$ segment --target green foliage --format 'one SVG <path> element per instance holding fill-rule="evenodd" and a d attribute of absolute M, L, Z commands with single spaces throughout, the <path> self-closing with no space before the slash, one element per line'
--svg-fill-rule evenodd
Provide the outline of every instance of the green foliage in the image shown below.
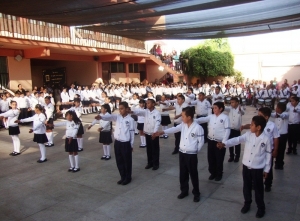
<path fill-rule="evenodd" d="M 212 40 L 207 40 L 202 44 L 195 47 L 190 48 L 183 52 L 183 56 L 185 63 L 185 73 L 190 76 L 199 77 L 206 77 L 213 76 L 211 77 L 222 76 L 234 76 L 234 70 L 233 68 L 234 64 L 234 58 L 231 52 L 227 39 L 210 39 Z"/>
<path fill-rule="evenodd" d="M 241 72 L 237 70 L 235 70 L 234 73 L 234 79 L 236 83 L 240 83 L 244 82 L 244 78 L 242 72 Z"/>

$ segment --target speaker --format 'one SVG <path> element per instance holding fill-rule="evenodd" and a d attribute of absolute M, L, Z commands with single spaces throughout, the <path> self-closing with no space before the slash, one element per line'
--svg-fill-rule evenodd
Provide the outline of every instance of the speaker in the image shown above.
<path fill-rule="evenodd" d="M 19 62 L 24 58 L 20 55 L 16 55 L 18 56 L 15 56 L 15 60 L 17 60 Z"/>

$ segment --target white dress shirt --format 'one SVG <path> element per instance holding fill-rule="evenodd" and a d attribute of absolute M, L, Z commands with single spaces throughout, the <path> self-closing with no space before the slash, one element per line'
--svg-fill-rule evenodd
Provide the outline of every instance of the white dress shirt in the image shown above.
<path fill-rule="evenodd" d="M 180 147 L 179 151 L 183 153 L 190 154 L 197 154 L 201 149 L 204 143 L 204 132 L 202 127 L 198 124 L 194 122 L 193 122 L 189 128 L 187 124 L 183 123 L 180 124 L 175 127 L 169 128 L 165 130 L 164 131 L 165 134 L 181 132 L 181 136 L 180 143 L 179 147 Z"/>
<path fill-rule="evenodd" d="M 286 112 L 288 112 L 289 116 L 288 123 L 291 124 L 299 124 L 300 122 L 300 105 L 299 103 L 296 107 L 292 106 L 290 102 L 287 105 Z"/>
<path fill-rule="evenodd" d="M 204 123 L 208 123 L 208 139 L 213 140 L 224 143 L 227 139 L 228 140 L 230 133 L 230 121 L 228 116 L 223 113 L 222 113 L 218 116 L 217 116 L 214 114 L 209 115 L 206 117 L 199 118 L 194 120 L 196 122 L 200 124 Z"/>
<path fill-rule="evenodd" d="M 69 100 L 69 96 L 67 92 L 61 92 L 61 99 L 63 103 L 68 102 L 69 102 L 70 98 Z"/>
<path fill-rule="evenodd" d="M 196 105 L 196 115 L 199 116 L 206 116 L 210 114 L 211 114 L 211 106 L 210 102 L 205 99 L 202 101 L 198 100 L 194 101 L 191 102 L 191 105 Z"/>
<path fill-rule="evenodd" d="M 283 134 L 287 134 L 288 132 L 288 124 L 289 114 L 286 112 L 282 112 L 284 113 L 278 114 L 279 116 L 277 119 L 276 114 L 277 113 L 272 113 L 271 116 L 272 118 L 276 118 L 274 120 L 274 122 L 280 135 Z"/>
<path fill-rule="evenodd" d="M 74 97 L 76 93 L 76 90 L 74 88 L 70 88 L 69 91 L 69 100 L 74 100 Z"/>
<path fill-rule="evenodd" d="M 19 97 L 18 100 L 18 108 L 29 108 L 28 105 L 27 101 L 25 97 Z"/>
<path fill-rule="evenodd" d="M 239 130 L 240 130 L 242 123 L 242 115 L 244 115 L 244 108 L 241 106 L 236 107 L 238 108 L 234 108 L 230 106 L 229 107 L 225 107 L 225 111 L 226 111 L 230 112 L 228 114 L 230 122 L 230 129 Z"/>
<path fill-rule="evenodd" d="M 274 149 L 274 138 L 279 138 L 280 136 L 280 135 L 276 126 L 273 121 L 268 121 L 264 130 L 264 133 L 268 136 L 269 136 L 271 144 L 272 149 Z"/>
<path fill-rule="evenodd" d="M 248 131 L 246 133 L 238 137 L 233 138 L 228 140 L 224 142 L 226 148 L 229 147 L 235 146 L 241 143 L 245 143 L 244 153 L 242 163 L 250 169 L 264 169 L 264 172 L 269 173 L 271 165 L 271 146 L 269 137 L 265 134 L 263 132 L 260 136 L 256 137 L 255 133 L 250 133 L 252 132 Z"/>
<path fill-rule="evenodd" d="M 19 126 L 18 125 L 18 123 L 15 123 L 16 119 L 17 121 L 20 113 L 21 112 L 17 109 L 11 109 L 9 110 L 4 113 L 0 114 L 1 117 L 9 118 L 7 120 L 8 126 L 13 127 Z"/>
<path fill-rule="evenodd" d="M 50 118 L 53 118 L 54 107 L 52 103 L 47 104 L 49 105 L 45 104 L 44 106 L 45 110 L 45 113 L 47 117 L 47 120 L 48 122 Z"/>
<path fill-rule="evenodd" d="M 70 138 L 77 139 L 77 135 L 80 124 L 77 124 L 73 121 L 60 121 L 62 122 L 58 122 L 54 123 L 54 127 L 56 127 L 65 126 L 66 128 L 66 138 Z"/>
<path fill-rule="evenodd" d="M 9 110 L 9 107 L 10 105 L 8 100 L 1 100 L 0 102 L 1 112 L 3 113 Z"/>
<path fill-rule="evenodd" d="M 136 109 L 132 112 L 138 116 L 143 116 L 145 117 L 144 128 L 144 132 L 149 135 L 151 135 L 156 132 L 157 132 L 161 123 L 161 115 L 159 111 L 154 108 L 151 112 L 149 109 Z"/>
<path fill-rule="evenodd" d="M 33 122 L 33 127 L 32 129 L 35 134 L 45 134 L 46 130 L 46 124 L 45 126 L 46 121 L 46 117 L 45 114 L 41 113 L 40 114 L 36 114 L 33 116 L 28 118 L 22 119 L 20 121 L 21 123 L 28 122 Z"/>
<path fill-rule="evenodd" d="M 224 102 L 224 96 L 220 91 L 217 95 L 215 92 L 212 96 L 212 103 L 214 104 L 216 102 Z"/>
<path fill-rule="evenodd" d="M 106 121 L 102 119 L 98 120 L 95 119 L 91 124 L 93 126 L 97 123 L 99 124 L 99 128 L 102 128 L 101 132 L 102 131 L 111 131 L 111 121 Z"/>

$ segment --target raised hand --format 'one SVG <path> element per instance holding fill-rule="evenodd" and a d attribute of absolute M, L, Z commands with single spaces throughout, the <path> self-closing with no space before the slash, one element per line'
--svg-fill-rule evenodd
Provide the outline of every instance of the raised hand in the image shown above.
<path fill-rule="evenodd" d="M 31 129 L 30 128 L 29 133 L 33 133 L 33 130 Z"/>

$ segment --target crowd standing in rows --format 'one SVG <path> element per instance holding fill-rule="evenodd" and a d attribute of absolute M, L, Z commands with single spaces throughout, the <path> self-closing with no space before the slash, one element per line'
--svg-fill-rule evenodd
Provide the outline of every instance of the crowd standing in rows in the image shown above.
<path fill-rule="evenodd" d="M 249 211 L 252 200 L 251 189 L 255 189 L 255 198 L 258 209 L 256 216 L 260 218 L 265 215 L 264 192 L 271 192 L 273 177 L 273 159 L 275 159 L 275 169 L 283 170 L 286 144 L 288 144 L 287 154 L 297 154 L 297 142 L 299 137 L 300 121 L 300 79 L 290 86 L 287 81 L 279 85 L 275 79 L 268 84 L 264 82 L 247 79 L 245 83 L 229 84 L 222 81 L 200 84 L 188 85 L 184 83 L 162 84 L 94 84 L 90 86 L 77 86 L 73 84 L 68 88 L 59 89 L 46 87 L 26 92 L 20 84 L 13 98 L 9 92 L 2 93 L 0 102 L 1 112 L 0 117 L 3 122 L 3 127 L 7 128 L 13 142 L 13 152 L 9 155 L 16 156 L 20 154 L 19 123 L 34 122 L 29 132 L 34 134 L 34 142 L 38 143 L 41 155 L 37 163 L 43 163 L 47 161 L 46 148 L 54 146 L 53 135 L 53 129 L 60 126 L 65 126 L 66 132 L 65 151 L 69 153 L 70 168 L 67 170 L 74 173 L 80 171 L 78 152 L 83 151 L 83 134 L 82 115 L 93 113 L 99 113 L 87 128 L 99 123 L 99 141 L 103 146 L 103 153 L 102 160 L 111 160 L 111 154 L 112 132 L 114 137 L 114 150 L 117 165 L 121 178 L 117 183 L 121 185 L 126 185 L 130 183 L 132 178 L 132 151 L 135 135 L 140 135 L 140 148 L 146 148 L 147 160 L 146 169 L 158 170 L 160 166 L 160 138 L 168 139 L 169 134 L 175 133 L 175 141 L 173 154 L 179 154 L 180 179 L 180 190 L 179 199 L 186 197 L 189 192 L 189 175 L 193 186 L 194 202 L 200 202 L 200 195 L 197 165 L 198 161 L 197 154 L 206 142 L 208 147 L 207 156 L 208 160 L 209 180 L 222 181 L 224 159 L 227 147 L 229 150 L 229 157 L 228 162 L 239 162 L 241 150 L 240 143 L 245 143 L 243 161 L 243 179 L 244 183 L 243 192 L 245 200 L 241 212 L 245 213 Z M 242 124 L 242 118 L 247 104 L 256 106 L 259 115 L 252 117 L 251 124 Z M 171 123 L 170 112 L 175 110 L 174 127 L 167 128 Z M 66 121 L 54 122 L 60 116 L 66 117 Z M 243 129 L 251 130 L 241 135 Z M 270 121 L 269 118 L 274 118 L 274 122 Z M 119 113 L 113 113 L 117 108 Z M 116 122 L 113 128 L 112 121 Z"/>

